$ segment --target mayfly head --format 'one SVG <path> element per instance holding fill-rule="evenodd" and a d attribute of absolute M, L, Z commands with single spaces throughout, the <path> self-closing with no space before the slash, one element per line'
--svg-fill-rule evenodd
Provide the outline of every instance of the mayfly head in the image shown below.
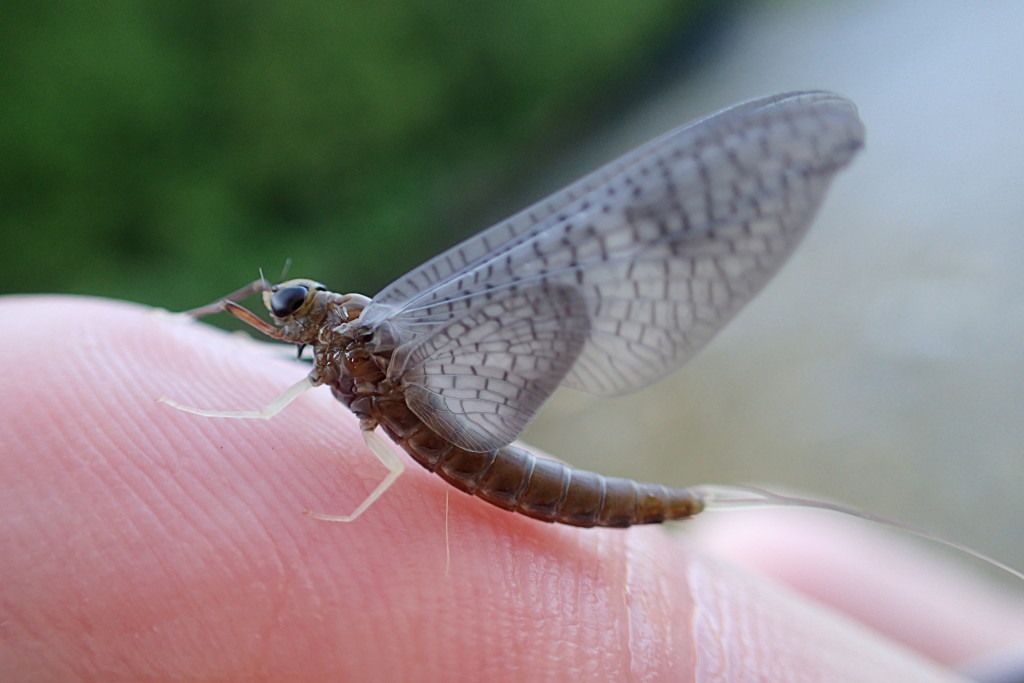
<path fill-rule="evenodd" d="M 262 296 L 264 304 L 275 320 L 282 321 L 295 317 L 302 317 L 308 315 L 318 302 L 318 293 L 327 291 L 326 287 L 314 281 L 305 279 L 294 279 L 270 287 L 263 291 Z"/>

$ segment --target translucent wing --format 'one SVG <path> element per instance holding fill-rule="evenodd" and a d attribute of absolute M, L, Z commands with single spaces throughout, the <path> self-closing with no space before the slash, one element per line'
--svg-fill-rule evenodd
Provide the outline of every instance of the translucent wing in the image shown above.
<path fill-rule="evenodd" d="M 411 409 L 432 428 L 460 447 L 473 451 L 485 451 L 500 447 L 514 440 L 568 372 L 587 339 L 588 317 L 585 303 L 574 288 L 536 286 L 497 297 L 440 327 L 420 345 L 405 347 L 403 360 L 408 369 L 403 378 L 406 400 Z"/>
<path fill-rule="evenodd" d="M 586 336 L 559 379 L 566 386 L 604 395 L 628 392 L 658 379 L 696 353 L 771 277 L 804 234 L 833 176 L 863 143 L 863 127 L 851 102 L 827 92 L 805 92 L 754 100 L 689 124 L 647 144 L 528 209 L 441 254 L 384 289 L 361 315 L 361 325 L 387 328 L 396 348 L 389 374 L 396 379 L 414 373 L 441 398 L 464 389 L 459 380 L 440 390 L 441 380 L 422 380 L 426 374 L 445 374 L 448 363 L 430 363 L 434 334 L 456 340 L 443 346 L 450 362 L 460 360 L 459 336 L 450 333 L 461 320 L 467 330 L 478 308 L 516 296 L 515 315 L 503 315 L 503 325 L 492 332 L 499 340 L 504 324 L 516 328 L 515 317 L 532 315 L 523 293 L 569 287 L 587 315 Z M 468 412 L 462 417 L 482 432 L 493 427 L 493 421 Z M 522 403 L 519 396 L 501 400 L 531 415 L 540 404 Z M 474 362 L 461 364 L 484 372 L 472 343 L 465 351 Z M 522 380 L 524 388 L 543 380 L 539 376 Z M 518 420 L 496 438 L 505 442 Z"/>

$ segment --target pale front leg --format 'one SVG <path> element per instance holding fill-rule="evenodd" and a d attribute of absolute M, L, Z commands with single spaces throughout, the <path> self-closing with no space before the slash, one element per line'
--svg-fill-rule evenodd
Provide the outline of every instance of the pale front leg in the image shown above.
<path fill-rule="evenodd" d="M 392 447 L 371 429 L 363 428 L 364 442 L 388 470 L 388 474 L 355 510 L 347 515 L 331 515 L 305 510 L 306 514 L 319 520 L 335 522 L 349 522 L 355 520 L 373 504 L 393 483 L 404 470 L 404 464 Z"/>
<path fill-rule="evenodd" d="M 223 411 L 199 409 L 181 404 L 165 396 L 161 397 L 157 400 L 179 410 L 201 416 L 246 419 L 269 419 L 273 417 L 304 392 L 319 385 L 307 376 L 284 392 L 263 408 L 258 410 L 238 411 Z"/>

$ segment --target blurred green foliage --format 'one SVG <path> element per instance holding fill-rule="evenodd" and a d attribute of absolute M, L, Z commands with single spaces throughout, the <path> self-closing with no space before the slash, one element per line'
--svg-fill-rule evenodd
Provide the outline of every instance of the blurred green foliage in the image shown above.
<path fill-rule="evenodd" d="M 180 309 L 202 304 L 254 278 L 260 266 L 274 280 L 287 257 L 294 261 L 293 275 L 317 278 L 339 290 L 371 292 L 476 226 L 455 224 L 524 164 L 538 146 L 558 139 L 572 121 L 638 73 L 694 19 L 701 3 L 666 0 L 525 0 L 514 3 L 463 0 L 231 2 L 179 0 L 173 2 L 8 0 L 0 16 L 0 292 L 57 291 L 107 295 Z"/>

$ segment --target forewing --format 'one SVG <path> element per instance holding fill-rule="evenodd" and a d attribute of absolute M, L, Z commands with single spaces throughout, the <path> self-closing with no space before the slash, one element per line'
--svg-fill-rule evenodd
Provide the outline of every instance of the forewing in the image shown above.
<path fill-rule="evenodd" d="M 806 92 L 766 98 L 739 105 L 676 130 L 641 147 L 547 199 L 436 257 L 384 289 L 362 313 L 360 323 L 368 328 L 388 328 L 387 338 L 396 346 L 389 377 L 417 378 L 409 400 L 419 415 L 446 436 L 454 430 L 456 443 L 488 447 L 512 440 L 557 382 L 599 395 L 631 391 L 660 378 L 697 352 L 773 275 L 804 234 L 830 182 L 863 143 L 863 127 L 851 102 L 827 92 Z M 537 330 L 524 323 L 540 309 L 549 325 L 543 331 L 557 341 L 547 366 L 540 364 L 520 376 L 520 370 L 462 338 L 498 345 L 510 335 L 527 336 Z M 458 368 L 457 377 L 501 375 L 517 392 L 494 402 L 493 417 L 471 398 L 462 403 L 446 368 Z M 571 292 L 573 316 L 552 318 L 546 304 L 527 298 L 555 290 Z M 584 340 L 570 353 L 563 349 L 569 324 L 584 332 Z M 505 306 L 501 316 L 482 315 L 482 307 Z M 483 332 L 472 331 L 479 323 L 487 326 Z M 438 408 L 443 417 L 427 417 Z"/>
<path fill-rule="evenodd" d="M 408 369 L 402 378 L 408 405 L 428 425 L 460 448 L 480 452 L 495 449 L 514 440 L 570 369 L 587 339 L 588 314 L 584 303 L 575 288 L 534 286 L 493 298 L 452 319 L 417 344 L 407 344 L 397 348 L 393 362 Z"/>

